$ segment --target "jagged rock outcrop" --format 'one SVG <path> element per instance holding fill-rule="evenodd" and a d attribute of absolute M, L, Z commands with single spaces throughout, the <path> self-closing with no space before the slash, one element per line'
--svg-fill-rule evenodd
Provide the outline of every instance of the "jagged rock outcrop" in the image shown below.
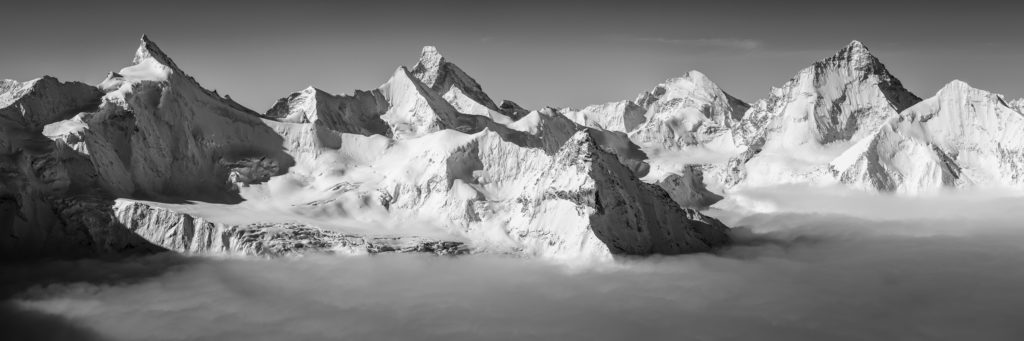
<path fill-rule="evenodd" d="M 932 192 L 951 187 L 980 187 L 1021 188 L 1024 183 L 1024 114 L 1012 109 L 999 95 L 973 88 L 963 81 L 953 81 L 945 86 L 936 95 L 909 108 L 883 126 L 876 134 L 869 136 L 831 163 L 832 169 L 841 182 L 864 189 L 897 192 L 910 194 Z"/>

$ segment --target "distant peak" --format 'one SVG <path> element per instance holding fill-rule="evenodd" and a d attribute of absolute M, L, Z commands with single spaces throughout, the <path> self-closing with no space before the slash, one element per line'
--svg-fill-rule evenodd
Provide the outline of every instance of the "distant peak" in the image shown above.
<path fill-rule="evenodd" d="M 421 51 L 421 55 L 416 65 L 412 69 L 412 73 L 425 84 L 429 87 L 433 87 L 440 76 L 443 66 L 446 62 L 443 56 L 438 51 L 436 47 L 432 46 L 424 46 Z"/>
<path fill-rule="evenodd" d="M 697 70 L 690 70 L 685 74 L 681 77 L 669 81 L 684 79 L 692 83 L 697 84 L 703 85 L 707 84 L 708 85 L 717 86 L 710 79 L 707 75 Z"/>
<path fill-rule="evenodd" d="M 690 70 L 682 76 L 669 79 L 658 85 L 650 91 L 644 93 L 635 101 L 638 103 L 645 103 L 652 99 L 644 100 L 643 97 L 659 97 L 665 94 L 668 89 L 688 89 L 685 91 L 694 91 L 699 89 L 704 90 L 717 90 L 718 86 L 705 74 L 696 70 Z"/>
<path fill-rule="evenodd" d="M 861 60 L 866 57 L 871 56 L 871 52 L 864 44 L 857 40 L 852 40 L 850 43 L 837 52 L 837 54 L 832 58 L 839 58 L 855 60 Z"/>
<path fill-rule="evenodd" d="M 422 49 L 420 58 L 417 66 L 422 66 L 426 71 L 430 71 L 437 72 L 441 66 L 441 65 L 445 63 L 445 59 L 438 51 L 435 46 L 424 46 Z M 418 67 L 414 67 L 414 69 L 418 69 Z"/>
<path fill-rule="evenodd" d="M 858 40 L 852 40 L 847 46 L 848 49 L 862 49 L 867 50 L 867 48 L 863 43 Z"/>
<path fill-rule="evenodd" d="M 140 45 L 133 60 L 133 65 L 137 65 L 147 59 L 153 59 L 158 63 L 169 67 L 173 69 L 178 69 L 178 68 L 171 58 L 166 55 L 147 35 L 143 35 L 140 39 Z"/>
<path fill-rule="evenodd" d="M 421 53 L 420 62 L 426 65 L 435 65 L 440 64 L 443 60 L 443 56 L 439 52 L 435 46 L 428 46 L 430 45 L 422 47 Z"/>

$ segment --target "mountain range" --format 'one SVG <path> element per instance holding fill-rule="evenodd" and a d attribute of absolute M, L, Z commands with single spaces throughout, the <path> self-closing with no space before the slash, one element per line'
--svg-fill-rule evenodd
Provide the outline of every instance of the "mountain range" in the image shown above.
<path fill-rule="evenodd" d="M 619 255 L 675 254 L 708 251 L 730 243 L 729 228 L 699 211 L 738 189 L 786 184 L 839 185 L 870 191 L 914 195 L 959 188 L 1021 188 L 1024 176 L 1024 99 L 1012 101 L 955 80 L 925 100 L 908 91 L 862 43 L 855 41 L 798 73 L 761 100 L 750 103 L 734 97 L 697 70 L 666 81 L 632 99 L 578 108 L 524 108 L 507 99 L 496 103 L 472 77 L 428 45 L 412 67 L 401 66 L 378 88 L 341 95 L 311 87 L 286 95 L 261 114 L 203 87 L 144 35 L 131 63 L 96 85 L 59 81 L 49 76 L 25 82 L 0 80 L 0 258 L 62 257 L 170 251 L 201 254 L 279 255 L 309 252 L 357 253 L 426 252 L 441 254 L 498 253 L 568 260 L 607 260 Z"/>

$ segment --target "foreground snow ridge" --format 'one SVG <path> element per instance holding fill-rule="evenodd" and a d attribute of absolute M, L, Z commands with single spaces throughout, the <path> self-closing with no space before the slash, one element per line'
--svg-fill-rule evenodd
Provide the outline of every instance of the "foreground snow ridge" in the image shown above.
<path fill-rule="evenodd" d="M 419 61 L 411 68 L 399 67 L 386 83 L 372 90 L 339 96 L 311 87 L 283 98 L 262 115 L 201 86 L 145 35 L 130 65 L 109 75 L 101 84 L 61 83 L 50 76 L 28 82 L 0 82 L 0 167 L 3 175 L 0 191 L 0 251 L 2 258 L 68 257 L 168 250 L 191 254 L 278 256 L 311 252 L 358 254 L 386 252 L 425 252 L 445 255 L 484 252 L 504 253 L 572 261 L 608 261 L 615 255 L 675 254 L 707 251 L 729 243 L 726 225 L 672 199 L 702 197 L 688 192 L 694 181 L 675 181 L 675 193 L 639 179 L 648 173 L 647 157 L 624 132 L 578 124 L 554 109 L 530 111 L 506 100 L 496 105 L 479 84 L 432 47 L 424 47 Z"/>

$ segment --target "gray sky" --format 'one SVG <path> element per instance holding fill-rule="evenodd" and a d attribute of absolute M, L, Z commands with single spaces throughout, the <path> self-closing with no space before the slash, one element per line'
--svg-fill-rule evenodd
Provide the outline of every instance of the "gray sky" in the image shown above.
<path fill-rule="evenodd" d="M 637 93 L 694 68 L 706 73 L 727 91 L 749 102 L 766 96 L 770 86 L 782 84 L 803 67 L 833 53 L 854 38 L 865 43 L 909 89 L 926 98 L 952 79 L 963 79 L 974 86 L 1016 98 L 1024 96 L 1024 26 L 1019 22 L 1024 10 L 1022 2 L 978 0 L 953 2 L 937 1 L 754 1 L 566 1 L 555 4 L 529 1 L 274 1 L 206 1 L 118 1 L 88 2 L 25 1 L 3 5 L 5 34 L 0 36 L 0 78 L 25 80 L 48 74 L 62 79 L 98 83 L 107 71 L 118 70 L 129 62 L 143 32 L 157 42 L 180 66 L 204 84 L 262 113 L 278 98 L 310 85 L 335 93 L 373 88 L 384 82 L 398 65 L 413 65 L 422 45 L 436 45 L 446 57 L 475 77 L 494 99 L 512 99 L 527 107 L 574 106 L 633 98 Z"/>

